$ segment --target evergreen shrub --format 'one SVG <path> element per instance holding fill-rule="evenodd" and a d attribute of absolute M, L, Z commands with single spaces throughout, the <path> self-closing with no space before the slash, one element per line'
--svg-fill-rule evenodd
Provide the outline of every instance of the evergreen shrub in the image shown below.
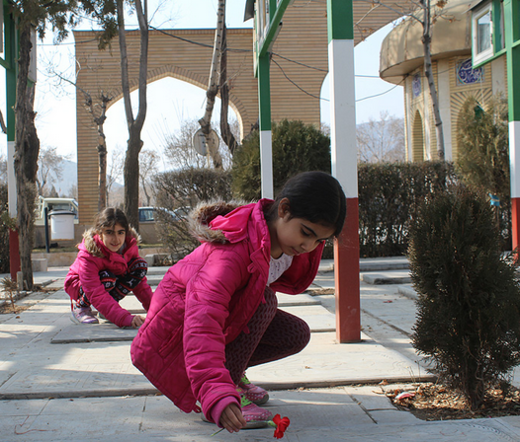
<path fill-rule="evenodd" d="M 494 208 L 504 241 L 504 248 L 510 250 L 512 245 L 510 183 L 509 143 L 508 132 L 508 107 L 506 98 L 498 96 L 491 99 L 485 110 L 481 108 L 476 98 L 470 97 L 464 102 L 459 115 L 458 132 L 460 149 L 456 166 L 457 172 L 465 183 L 479 191 L 496 196 L 499 200 L 499 205 Z"/>
<path fill-rule="evenodd" d="M 443 192 L 450 188 L 457 181 L 452 164 L 447 162 L 423 162 L 419 163 L 359 163 L 358 168 L 359 235 L 360 239 L 360 257 L 402 256 L 406 253 L 408 246 L 409 223 L 418 205 L 430 196 L 438 192 Z"/>
<path fill-rule="evenodd" d="M 300 121 L 283 120 L 272 125 L 273 180 L 276 194 L 289 178 L 301 172 L 318 170 L 330 173 L 331 169 L 330 148 L 330 138 L 313 125 L 307 125 Z M 236 197 L 249 201 L 261 199 L 260 146 L 259 130 L 255 130 L 245 139 L 240 147 L 235 152 L 233 158 L 233 190 Z"/>
<path fill-rule="evenodd" d="M 417 309 L 417 321 L 413 329 L 412 344 L 432 364 L 431 369 L 445 384 L 460 390 L 468 399 L 474 409 L 483 403 L 487 389 L 503 384 L 510 370 L 520 363 L 520 289 L 513 263 L 502 257 L 500 237 L 489 202 L 480 194 L 466 188 L 461 187 L 450 191 L 437 193 L 420 205 L 411 224 L 409 256 L 413 285 L 418 294 Z"/>

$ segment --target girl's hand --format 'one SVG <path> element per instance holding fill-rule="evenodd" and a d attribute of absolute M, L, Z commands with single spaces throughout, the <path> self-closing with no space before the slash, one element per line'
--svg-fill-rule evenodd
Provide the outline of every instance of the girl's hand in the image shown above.
<path fill-rule="evenodd" d="M 238 405 L 233 403 L 227 406 L 222 413 L 220 419 L 220 423 L 228 432 L 232 433 L 237 432 L 241 429 L 246 426 L 246 422 Z"/>
<path fill-rule="evenodd" d="M 142 325 L 143 325 L 145 321 L 145 317 L 138 315 L 134 315 L 132 321 L 132 327 L 134 328 L 138 328 Z"/>

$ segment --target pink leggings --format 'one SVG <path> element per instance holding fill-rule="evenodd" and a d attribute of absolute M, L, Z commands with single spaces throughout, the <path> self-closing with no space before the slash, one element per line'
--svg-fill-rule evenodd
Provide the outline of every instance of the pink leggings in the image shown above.
<path fill-rule="evenodd" d="M 307 345 L 310 339 L 310 329 L 306 322 L 295 316 L 277 309 L 277 300 L 274 291 L 267 286 L 264 293 L 265 302 L 260 305 L 248 324 L 249 333 L 242 332 L 235 340 L 226 345 L 226 366 L 234 383 L 238 384 L 247 367 L 253 366 L 281 359 L 299 352 Z"/>

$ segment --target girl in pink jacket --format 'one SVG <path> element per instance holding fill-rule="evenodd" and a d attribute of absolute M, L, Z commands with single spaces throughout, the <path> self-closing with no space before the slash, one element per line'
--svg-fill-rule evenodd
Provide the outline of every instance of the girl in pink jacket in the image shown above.
<path fill-rule="evenodd" d="M 301 293 L 311 284 L 317 272 L 325 240 L 340 235 L 346 215 L 346 198 L 337 180 L 324 172 L 305 172 L 290 179 L 275 200 L 262 199 L 258 202 L 242 206 L 220 203 L 201 206 L 193 214 L 193 232 L 203 242 L 197 249 L 170 268 L 154 294 L 146 320 L 132 343 L 131 354 L 134 365 L 166 396 L 185 412 L 200 411 L 199 400 L 205 419 L 232 432 L 264 425 L 272 415 L 270 411 L 258 406 L 268 399 L 267 392 L 243 379 L 247 367 L 274 361 L 302 351 L 310 339 L 310 329 L 304 321 L 277 308 L 276 291 L 292 294 Z"/>
<path fill-rule="evenodd" d="M 139 300 L 147 312 L 149 308 L 152 295 L 151 289 L 146 280 L 147 262 L 139 256 L 138 245 L 140 238 L 136 231 L 130 227 L 124 212 L 115 208 L 106 208 L 97 215 L 94 227 L 84 233 L 82 243 L 78 245 L 79 252 L 66 277 L 64 287 L 71 299 L 72 321 L 79 324 L 93 324 L 99 322 L 91 308 L 91 304 L 109 321 L 120 327 L 132 327 L 137 328 L 143 324 L 145 317 L 138 315 L 132 315 L 118 304 L 131 290 Z"/>

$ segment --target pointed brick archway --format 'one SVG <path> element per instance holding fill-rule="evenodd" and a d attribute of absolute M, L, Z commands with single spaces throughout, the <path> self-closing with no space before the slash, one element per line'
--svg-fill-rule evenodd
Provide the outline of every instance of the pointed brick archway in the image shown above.
<path fill-rule="evenodd" d="M 301 120 L 305 123 L 320 126 L 320 95 L 323 82 L 328 70 L 328 42 L 326 12 L 326 2 L 309 2 L 305 0 L 295 0 L 285 13 L 282 29 L 272 48 L 271 71 L 271 114 L 273 122 L 283 119 Z M 113 97 L 112 105 L 122 97 L 120 78 L 120 55 L 117 41 L 113 42 L 111 50 L 98 51 L 94 31 L 74 31 L 77 68 L 77 90 L 76 95 L 78 179 L 79 222 L 76 233 L 77 239 L 81 238 L 84 229 L 90 227 L 98 208 L 98 160 L 97 147 L 98 135 L 91 116 L 85 108 L 83 95 L 79 88 L 90 93 L 94 99 L 102 91 Z M 185 81 L 206 90 L 214 36 L 214 29 L 150 31 L 149 41 L 148 84 L 166 77 L 171 77 Z M 230 104 L 238 117 L 242 135 L 247 134 L 258 119 L 258 83 L 253 73 L 253 29 L 228 29 L 228 77 L 230 85 Z M 365 25 L 356 27 L 355 43 L 362 40 L 362 28 L 373 32 L 396 18 L 395 13 L 384 7 L 367 15 L 371 5 L 364 2 L 354 2 L 354 18 Z M 130 84 L 133 91 L 137 88 L 139 47 L 139 31 L 127 31 Z"/>

